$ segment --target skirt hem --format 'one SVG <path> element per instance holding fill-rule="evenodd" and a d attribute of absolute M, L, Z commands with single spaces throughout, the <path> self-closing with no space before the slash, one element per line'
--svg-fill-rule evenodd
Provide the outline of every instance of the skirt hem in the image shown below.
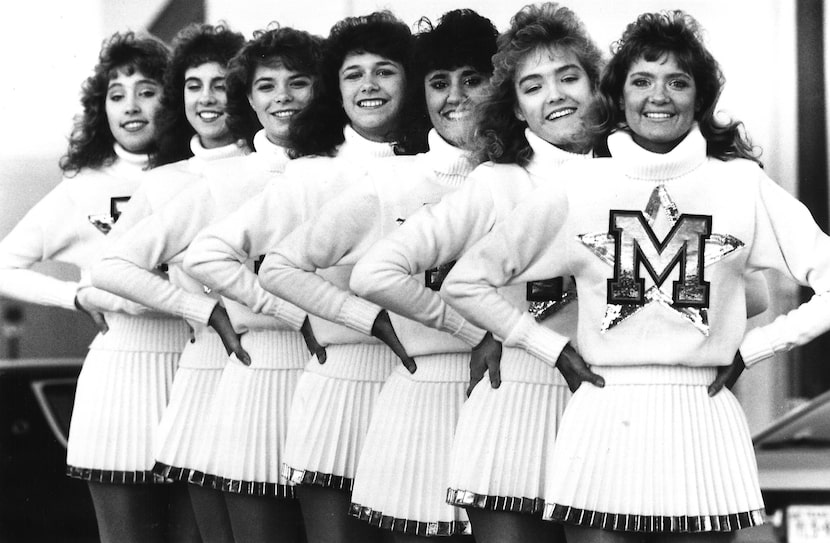
<path fill-rule="evenodd" d="M 731 532 L 740 529 L 763 525 L 763 509 L 723 515 L 675 516 L 645 515 L 599 512 L 557 504 L 546 503 L 542 519 L 590 528 L 615 531 L 659 533 Z"/>
<path fill-rule="evenodd" d="M 446 503 L 459 507 L 469 507 L 494 511 L 509 512 L 533 515 L 540 515 L 546 506 L 543 498 L 530 498 L 481 494 L 466 490 L 449 488 L 447 491 Z"/>
<path fill-rule="evenodd" d="M 397 518 L 358 504 L 352 502 L 349 513 L 351 516 L 364 521 L 374 527 L 399 533 L 424 537 L 433 537 L 463 535 L 472 535 L 470 521 L 437 521 L 431 522 Z"/>
<path fill-rule="evenodd" d="M 106 470 L 91 468 L 86 468 L 68 465 L 67 464 L 66 475 L 71 478 L 100 483 L 129 485 L 134 484 L 167 484 L 173 481 L 158 474 L 151 470 L 145 471 L 134 471 Z"/>
<path fill-rule="evenodd" d="M 286 464 L 282 465 L 282 476 L 293 485 L 314 485 L 339 490 L 352 491 L 354 479 L 338 475 L 316 471 L 290 467 Z"/>

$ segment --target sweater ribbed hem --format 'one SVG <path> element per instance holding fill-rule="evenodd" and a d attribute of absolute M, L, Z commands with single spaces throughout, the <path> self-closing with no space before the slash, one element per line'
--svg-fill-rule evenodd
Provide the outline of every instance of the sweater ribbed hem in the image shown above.
<path fill-rule="evenodd" d="M 375 321 L 382 308 L 378 305 L 356 296 L 349 296 L 343 305 L 337 319 L 338 322 L 352 329 L 367 335 L 371 335 L 372 328 Z"/>
<path fill-rule="evenodd" d="M 625 385 L 678 385 L 709 386 L 717 376 L 717 367 L 699 367 L 668 365 L 664 366 L 658 365 L 645 365 L 641 366 L 592 366 L 590 370 L 603 377 L 606 386 Z"/>
<path fill-rule="evenodd" d="M 189 331 L 185 322 L 177 318 L 146 318 L 114 313 L 105 313 L 104 317 L 109 327 L 109 331 L 105 334 L 98 334 L 91 344 L 89 349 L 96 349 L 118 351 L 156 352 L 181 352 L 189 338 Z"/>
<path fill-rule="evenodd" d="M 371 382 L 384 382 L 394 367 L 401 364 L 400 360 L 385 344 L 339 344 L 326 346 L 327 360 L 325 364 L 320 364 L 316 358 L 312 358 L 305 367 L 306 371 L 332 378 Z"/>
<path fill-rule="evenodd" d="M 417 369 L 413 375 L 407 370 L 400 362 L 395 370 L 397 374 L 409 380 L 427 383 L 468 383 L 470 378 L 469 372 L 470 352 L 465 353 L 442 353 L 414 357 Z"/>
<path fill-rule="evenodd" d="M 214 370 L 222 370 L 228 362 L 228 354 L 218 334 L 211 328 L 206 328 L 197 329 L 192 339 L 185 345 L 179 360 L 179 369 Z"/>
<path fill-rule="evenodd" d="M 242 347 L 249 353 L 252 362 L 249 369 L 303 369 L 311 356 L 306 346 L 302 335 L 293 331 L 265 330 L 256 330 L 243 334 L 241 340 Z"/>

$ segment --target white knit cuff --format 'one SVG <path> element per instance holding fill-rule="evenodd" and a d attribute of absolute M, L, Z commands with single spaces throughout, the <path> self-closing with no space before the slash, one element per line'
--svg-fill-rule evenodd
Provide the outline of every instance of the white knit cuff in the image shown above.
<path fill-rule="evenodd" d="M 507 346 L 518 346 L 540 359 L 552 367 L 555 367 L 558 358 L 562 351 L 569 341 L 568 337 L 559 334 L 538 324 L 530 313 L 523 313 L 516 325 L 503 342 Z"/>
<path fill-rule="evenodd" d="M 288 302 L 282 300 L 278 300 L 275 310 L 272 314 L 273 316 L 286 324 L 296 331 L 300 330 L 307 316 L 307 312 L 300 308 Z"/>
<path fill-rule="evenodd" d="M 486 334 L 486 331 L 474 325 L 465 319 L 455 310 L 447 305 L 446 318 L 446 331 L 473 347 L 478 346 Z"/>
<path fill-rule="evenodd" d="M 181 294 L 180 311 L 180 315 L 184 318 L 201 324 L 206 325 L 213 310 L 218 303 L 216 299 L 206 296 L 183 291 Z"/>
<path fill-rule="evenodd" d="M 774 345 L 769 339 L 769 334 L 763 331 L 765 327 L 759 327 L 751 330 L 747 332 L 741 345 L 739 351 L 747 368 L 751 367 L 757 363 L 768 358 L 774 357 L 775 352 Z"/>
<path fill-rule="evenodd" d="M 362 298 L 353 295 L 348 297 L 343 305 L 337 318 L 337 322 L 366 335 L 371 335 L 372 328 L 378 315 L 382 311 L 381 307 Z"/>

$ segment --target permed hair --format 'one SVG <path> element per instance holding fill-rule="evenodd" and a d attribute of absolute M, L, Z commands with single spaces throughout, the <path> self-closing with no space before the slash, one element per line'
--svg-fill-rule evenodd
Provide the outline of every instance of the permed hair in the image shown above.
<path fill-rule="evenodd" d="M 334 25 L 324 44 L 321 68 L 321 85 L 309 105 L 292 119 L 289 135 L 293 156 L 324 155 L 333 156 L 338 146 L 344 141 L 343 128 L 350 122 L 342 106 L 339 85 L 339 71 L 347 55 L 351 53 L 371 53 L 399 63 L 403 66 L 408 82 L 411 78 L 411 58 L 412 36 L 408 26 L 386 10 L 365 16 L 345 18 Z M 392 136 L 401 148 L 405 148 L 408 134 L 399 128 Z M 407 96 L 400 119 L 408 118 L 412 107 L 411 98 Z M 406 124 L 399 121 L 399 126 Z"/>
<path fill-rule="evenodd" d="M 274 66 L 281 64 L 290 70 L 312 76 L 314 96 L 319 92 L 319 78 L 323 39 L 307 32 L 287 27 L 280 27 L 274 23 L 267 29 L 254 32 L 253 39 L 246 43 L 235 57 L 231 60 L 226 77 L 226 89 L 227 103 L 226 107 L 227 123 L 233 134 L 238 138 L 243 139 L 251 146 L 254 134 L 262 127 L 248 100 L 257 66 Z"/>
<path fill-rule="evenodd" d="M 191 137 L 196 133 L 185 117 L 183 92 L 186 70 L 214 61 L 225 68 L 243 45 L 245 41 L 243 34 L 229 30 L 225 25 L 192 24 L 181 30 L 174 39 L 170 63 L 164 78 L 163 108 L 160 119 L 159 153 L 157 159 L 157 164 L 164 164 L 184 159 L 192 155 L 189 144 Z"/>
<path fill-rule="evenodd" d="M 110 81 L 116 77 L 120 71 L 130 75 L 138 73 L 161 84 L 169 61 L 169 51 L 163 43 L 152 37 L 138 37 L 132 32 L 114 34 L 103 42 L 98 61 L 93 73 L 82 85 L 81 96 L 82 113 L 76 117 L 74 127 L 70 135 L 67 153 L 60 160 L 59 165 L 66 176 L 73 176 L 84 168 L 97 168 L 111 164 L 115 159 L 114 144 L 115 140 L 109 128 L 105 107 L 107 90 Z M 155 154 L 155 148 L 148 151 Z"/>
<path fill-rule="evenodd" d="M 498 38 L 498 51 L 493 58 L 494 72 L 491 82 L 492 94 L 482 104 L 478 115 L 480 120 L 476 141 L 476 151 L 480 160 L 488 160 L 499 163 L 514 163 L 524 166 L 530 161 L 533 152 L 524 134 L 527 125 L 515 117 L 517 98 L 515 87 L 516 71 L 521 61 L 528 55 L 540 49 L 555 48 L 569 50 L 575 55 L 595 90 L 598 86 L 603 63 L 602 53 L 588 34 L 583 24 L 571 10 L 552 2 L 537 5 L 527 5 L 513 16 L 509 29 Z"/>
<path fill-rule="evenodd" d="M 467 66 L 489 76 L 493 73 L 492 57 L 496 53 L 498 32 L 490 20 L 469 9 L 459 9 L 446 12 L 435 27 L 425 16 L 418 23 L 419 33 L 415 36 L 413 52 L 413 76 L 409 85 L 414 104 L 418 106 L 414 111 L 414 118 L 406 122 L 414 123 L 413 141 L 418 137 L 423 139 L 416 144 L 418 149 L 427 150 L 427 133 L 431 126 L 426 108 L 426 102 L 424 82 L 427 74 L 435 70 L 453 70 Z"/>
<path fill-rule="evenodd" d="M 631 65 L 641 58 L 650 62 L 659 60 L 669 54 L 673 55 L 678 65 L 694 78 L 696 90 L 696 112 L 694 116 L 707 143 L 707 155 L 723 160 L 742 158 L 759 161 L 751 143 L 743 132 L 743 124 L 738 121 L 719 122 L 715 117 L 715 109 L 725 82 L 720 66 L 705 46 L 700 26 L 692 16 L 680 10 L 641 14 L 634 23 L 629 24 L 622 36 L 611 48 L 613 56 L 609 62 L 600 84 L 600 130 L 607 134 L 613 130 L 627 128 L 624 110 L 621 106 L 625 81 Z"/>

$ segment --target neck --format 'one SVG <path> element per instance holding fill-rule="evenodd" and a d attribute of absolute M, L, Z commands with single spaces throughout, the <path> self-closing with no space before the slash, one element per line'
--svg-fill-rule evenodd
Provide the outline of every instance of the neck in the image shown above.
<path fill-rule="evenodd" d="M 388 135 L 392 132 L 380 129 L 376 130 L 368 130 L 353 124 L 351 125 L 355 132 L 365 139 L 373 142 L 382 143 L 391 142 L 392 138 Z"/>
<path fill-rule="evenodd" d="M 232 134 L 227 133 L 215 138 L 208 138 L 199 136 L 199 142 L 203 148 L 208 149 L 213 149 L 226 146 L 236 141 Z"/>

